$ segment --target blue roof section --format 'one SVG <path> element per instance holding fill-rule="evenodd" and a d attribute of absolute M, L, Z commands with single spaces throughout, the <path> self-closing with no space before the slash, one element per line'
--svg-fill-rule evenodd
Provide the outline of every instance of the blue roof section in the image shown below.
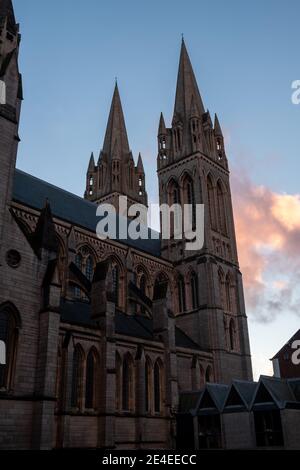
<path fill-rule="evenodd" d="M 45 206 L 45 200 L 48 199 L 53 216 L 68 222 L 73 225 L 81 227 L 96 233 L 96 227 L 101 218 L 96 216 L 97 204 L 93 203 L 26 173 L 17 169 L 15 171 L 13 191 L 13 200 L 40 211 Z M 158 232 L 148 228 L 149 239 L 145 240 L 141 239 L 134 240 L 130 238 L 126 239 L 122 239 L 117 236 L 118 241 L 134 248 L 145 252 L 157 257 L 161 256 L 161 246 Z M 122 219 L 127 225 L 131 222 L 117 215 L 117 225 Z"/>
<path fill-rule="evenodd" d="M 151 340 L 155 340 L 153 328 L 153 319 L 140 315 L 128 315 L 117 310 L 115 316 L 115 330 L 117 334 Z M 60 307 L 61 317 L 62 321 L 67 323 L 80 325 L 90 327 L 97 327 L 97 322 L 91 318 L 91 306 L 88 302 L 70 301 L 62 299 Z M 175 329 L 175 342 L 177 347 L 182 347 L 190 349 L 196 349 L 200 350 L 200 346 L 195 343 L 177 327 Z"/>
<path fill-rule="evenodd" d="M 300 379 L 285 379 L 268 376 L 260 376 L 259 382 L 240 380 L 233 380 L 231 385 L 224 384 L 206 383 L 203 388 L 198 391 L 185 391 L 180 393 L 180 405 L 179 412 L 194 415 L 199 415 L 212 414 L 213 410 L 212 405 L 220 413 L 227 413 L 258 410 L 279 409 L 300 409 Z M 245 405 L 244 407 L 237 404 L 227 406 L 228 399 L 233 389 L 237 392 Z M 258 394 L 262 388 L 265 392 L 264 396 L 257 401 Z"/>
<path fill-rule="evenodd" d="M 233 380 L 233 385 L 241 397 L 245 404 L 249 407 L 252 401 L 254 393 L 255 393 L 257 386 L 257 382 L 253 382 L 240 380 Z"/>
<path fill-rule="evenodd" d="M 229 388 L 229 386 L 225 384 L 209 383 L 206 384 L 206 389 L 207 389 L 214 402 L 215 403 L 218 410 L 221 411 L 225 402 Z"/>
<path fill-rule="evenodd" d="M 188 336 L 180 329 L 177 326 L 175 329 L 175 339 L 176 345 L 185 348 L 192 349 L 196 349 L 204 351 L 202 350 L 198 344 L 197 344 Z"/>

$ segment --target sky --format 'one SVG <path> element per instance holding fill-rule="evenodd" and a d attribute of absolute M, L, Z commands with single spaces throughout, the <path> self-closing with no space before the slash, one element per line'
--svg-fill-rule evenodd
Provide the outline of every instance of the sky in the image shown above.
<path fill-rule="evenodd" d="M 135 159 L 140 151 L 144 161 L 149 202 L 158 202 L 156 167 L 157 145 L 156 137 L 160 112 L 164 113 L 167 127 L 171 125 L 181 38 L 183 33 L 204 103 L 212 115 L 217 112 L 223 129 L 230 168 L 234 209 L 241 269 L 243 274 L 255 378 L 261 373 L 272 374 L 269 360 L 300 326 L 300 258 L 299 254 L 300 234 L 299 142 L 300 106 L 292 103 L 292 82 L 300 78 L 299 54 L 298 50 L 300 4 L 299 0 L 254 0 L 250 2 L 234 0 L 208 2 L 203 0 L 128 1 L 78 0 L 14 0 L 16 17 L 21 26 L 22 40 L 20 58 L 20 69 L 23 75 L 24 95 L 20 131 L 21 138 L 17 166 L 23 170 L 79 195 L 83 195 L 87 165 L 91 151 L 98 155 L 102 145 L 114 84 L 117 76 L 126 122 L 129 140 Z"/>

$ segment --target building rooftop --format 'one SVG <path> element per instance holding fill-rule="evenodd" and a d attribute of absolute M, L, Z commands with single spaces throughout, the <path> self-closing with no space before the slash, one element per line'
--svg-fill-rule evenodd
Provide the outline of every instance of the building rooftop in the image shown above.
<path fill-rule="evenodd" d="M 89 201 L 24 172 L 17 169 L 15 171 L 13 191 L 13 200 L 36 210 L 42 210 L 47 199 L 49 202 L 53 216 L 74 225 L 88 230 L 96 234 L 96 227 L 101 218 L 96 216 L 97 204 Z M 130 239 L 122 239 L 117 236 L 118 241 L 132 247 L 157 257 L 160 257 L 161 254 L 159 233 L 149 228 L 148 227 L 149 239 L 145 240 L 141 239 L 134 240 Z M 122 218 L 121 216 L 117 216 L 117 227 Z M 123 218 L 128 226 L 129 221 Z"/>
<path fill-rule="evenodd" d="M 154 340 L 153 323 L 153 319 L 140 315 L 128 315 L 120 311 L 116 311 L 116 317 L 115 326 L 117 334 L 149 340 Z M 65 301 L 63 300 L 60 307 L 62 321 L 67 323 L 76 324 L 84 326 L 96 326 L 96 322 L 91 317 L 91 306 L 88 302 L 72 301 Z M 176 346 L 196 350 L 201 350 L 200 346 L 197 344 L 179 328 L 175 326 L 175 336 Z"/>

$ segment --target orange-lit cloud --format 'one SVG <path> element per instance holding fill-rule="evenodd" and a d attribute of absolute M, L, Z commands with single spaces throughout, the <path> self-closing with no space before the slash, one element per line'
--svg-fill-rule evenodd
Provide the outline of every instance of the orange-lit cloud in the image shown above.
<path fill-rule="evenodd" d="M 240 264 L 244 279 L 245 294 L 249 313 L 254 315 L 260 321 L 271 321 L 277 314 L 292 311 L 300 314 L 299 282 L 300 278 L 300 258 L 299 254 L 300 240 L 300 194 L 282 194 L 276 193 L 264 186 L 256 186 L 244 173 L 235 171 L 232 178 L 232 188 L 236 230 Z"/>

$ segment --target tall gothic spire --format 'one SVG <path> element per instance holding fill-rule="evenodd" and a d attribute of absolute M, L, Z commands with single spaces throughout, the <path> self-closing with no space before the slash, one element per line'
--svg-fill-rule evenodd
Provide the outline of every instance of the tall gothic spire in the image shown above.
<path fill-rule="evenodd" d="M 179 117 L 183 121 L 189 118 L 191 110 L 192 100 L 193 98 L 193 111 L 197 110 L 200 117 L 205 111 L 197 83 L 190 60 L 185 44 L 184 39 L 182 39 L 179 67 L 174 111 L 174 117 Z"/>
<path fill-rule="evenodd" d="M 128 156 L 130 152 L 124 116 L 118 88 L 117 83 L 116 83 L 115 87 L 109 116 L 106 131 L 102 152 L 106 154 L 108 158 L 112 158 L 112 157 L 121 159 L 124 155 Z"/>

